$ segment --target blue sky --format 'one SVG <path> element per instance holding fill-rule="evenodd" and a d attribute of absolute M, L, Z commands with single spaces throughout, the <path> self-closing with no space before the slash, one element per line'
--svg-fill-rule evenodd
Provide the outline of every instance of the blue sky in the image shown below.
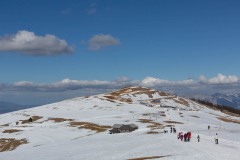
<path fill-rule="evenodd" d="M 180 85 L 188 83 L 195 84 L 239 84 L 240 53 L 240 2 L 236 0 L 200 0 L 196 1 L 188 0 L 96 0 L 92 1 L 70 0 L 33 0 L 9 0 L 0 2 L 0 83 L 0 100 L 21 103 L 46 103 L 76 96 L 80 91 L 82 95 L 100 92 L 104 89 L 120 87 L 129 84 L 134 84 L 154 87 L 164 85 Z M 31 101 L 27 98 L 32 96 Z"/>

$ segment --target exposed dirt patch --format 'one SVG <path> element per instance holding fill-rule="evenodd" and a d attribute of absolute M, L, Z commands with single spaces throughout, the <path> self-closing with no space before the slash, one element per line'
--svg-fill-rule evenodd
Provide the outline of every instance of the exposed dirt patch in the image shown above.
<path fill-rule="evenodd" d="M 74 122 L 70 122 L 70 127 L 78 127 L 82 129 L 86 129 L 94 131 L 98 133 L 100 132 L 104 132 L 109 129 L 113 127 L 111 126 L 103 126 L 88 122 L 76 122 L 72 121 Z"/>
<path fill-rule="evenodd" d="M 154 90 L 148 89 L 150 88 L 138 87 L 127 87 L 122 89 L 121 89 L 117 91 L 107 94 L 109 95 L 103 96 L 108 99 L 107 100 L 111 101 L 116 100 L 129 103 L 132 103 L 132 99 L 130 98 L 125 98 L 121 97 L 124 95 L 128 95 L 128 94 L 133 96 L 136 97 L 136 95 L 143 94 L 149 95 L 148 96 L 149 98 L 153 98 L 153 94 L 157 93 L 162 96 L 169 96 L 169 94 L 167 94 L 167 93 Z"/>
<path fill-rule="evenodd" d="M 61 118 L 50 118 L 47 120 L 51 120 L 55 122 L 56 123 L 58 123 L 68 121 L 73 121 L 73 119 L 69 119 Z"/>
<path fill-rule="evenodd" d="M 218 118 L 218 119 L 223 121 L 226 122 L 235 123 L 240 124 L 240 120 L 237 120 L 233 119 L 220 116 L 216 118 Z"/>
<path fill-rule="evenodd" d="M 151 124 L 146 127 L 149 128 L 152 130 L 160 129 L 164 129 L 164 125 L 160 124 L 162 123 L 154 122 L 153 120 L 147 119 L 139 119 L 138 123 L 139 122 L 143 123 L 147 123 Z"/>
<path fill-rule="evenodd" d="M 149 91 L 137 91 L 139 92 L 132 94 L 135 95 L 144 94 L 148 95 L 149 98 L 153 98 L 153 94 L 158 93 L 158 91 L 153 91 L 147 90 Z"/>
<path fill-rule="evenodd" d="M 191 117 L 200 118 L 199 116 L 194 115 L 190 115 Z"/>
<path fill-rule="evenodd" d="M 146 133 L 148 134 L 159 134 L 160 132 L 153 131 L 149 131 L 149 132 Z"/>
<path fill-rule="evenodd" d="M 170 123 L 175 124 L 183 124 L 185 123 L 174 121 L 164 121 L 165 123 L 169 123 L 172 124 Z"/>
<path fill-rule="evenodd" d="M 186 100 L 182 98 L 174 99 L 175 98 L 171 99 L 175 102 L 189 107 L 189 104 L 187 100 L 186 102 Z"/>
<path fill-rule="evenodd" d="M 9 151 L 11 151 L 15 149 L 19 146 L 23 144 L 27 144 L 28 143 L 26 139 L 22 139 L 18 140 L 13 138 L 6 139 L 8 138 L 1 138 L 0 141 L 0 152 Z"/>
<path fill-rule="evenodd" d="M 222 112 L 228 115 L 235 116 L 236 117 L 240 117 L 240 115 L 238 114 L 233 113 L 226 110 L 222 110 Z"/>
<path fill-rule="evenodd" d="M 169 125 L 165 125 L 165 127 L 175 127 L 175 125 L 171 125 L 167 124 Z"/>
<path fill-rule="evenodd" d="M 35 122 L 36 121 L 44 117 L 36 116 L 32 116 L 31 119 L 32 117 L 32 122 L 29 121 L 29 119 L 25 120 L 19 120 L 23 123 L 22 124 Z"/>
<path fill-rule="evenodd" d="M 166 117 L 165 111 L 161 111 L 160 114 L 160 116 Z"/>
<path fill-rule="evenodd" d="M 121 96 L 117 96 L 107 95 L 103 97 L 108 98 L 106 100 L 110 101 L 111 102 L 116 103 L 115 100 L 117 100 L 123 102 L 132 103 L 132 99 L 128 98 L 122 98 Z"/>
<path fill-rule="evenodd" d="M 4 125 L 0 125 L 0 126 L 5 127 L 9 126 L 9 124 L 2 124 Z"/>
<path fill-rule="evenodd" d="M 10 130 L 5 130 L 1 133 L 13 133 L 22 131 L 23 130 L 12 129 L 8 129 Z"/>
<path fill-rule="evenodd" d="M 142 116 L 150 116 L 152 114 L 150 113 L 146 113 L 142 114 Z"/>
<path fill-rule="evenodd" d="M 149 157 L 143 157 L 137 158 L 127 159 L 130 160 L 143 160 L 154 159 L 167 157 L 169 156 L 151 156 Z"/>
<path fill-rule="evenodd" d="M 99 105 L 94 105 L 93 108 L 97 108 L 98 106 Z"/>

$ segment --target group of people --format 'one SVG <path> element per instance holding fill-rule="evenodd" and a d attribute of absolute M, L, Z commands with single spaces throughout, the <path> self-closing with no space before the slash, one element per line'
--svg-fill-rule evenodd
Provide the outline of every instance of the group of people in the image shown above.
<path fill-rule="evenodd" d="M 180 140 L 185 142 L 189 142 L 191 138 L 191 134 L 193 133 L 189 132 L 185 133 L 181 132 L 178 132 L 178 134 L 177 138 L 180 139 Z M 176 133 L 176 128 L 172 127 L 170 127 L 170 133 Z M 215 144 L 218 144 L 218 134 L 216 133 L 214 140 L 215 138 Z M 199 143 L 200 141 L 200 137 L 198 134 L 197 139 Z M 168 130 L 164 130 L 164 133 L 168 133 Z M 208 130 L 210 130 L 210 126 L 208 126 Z"/>
<path fill-rule="evenodd" d="M 172 127 L 170 129 L 171 134 L 172 133 L 176 133 L 176 128 Z"/>
<path fill-rule="evenodd" d="M 178 135 L 178 140 L 179 138 L 182 142 L 184 139 L 184 142 L 190 141 L 191 137 L 191 132 L 188 132 L 183 134 L 183 132 L 179 132 Z"/>
<path fill-rule="evenodd" d="M 172 127 L 170 129 L 170 133 L 176 133 L 176 128 Z M 168 130 L 164 130 L 164 133 L 168 133 Z"/>

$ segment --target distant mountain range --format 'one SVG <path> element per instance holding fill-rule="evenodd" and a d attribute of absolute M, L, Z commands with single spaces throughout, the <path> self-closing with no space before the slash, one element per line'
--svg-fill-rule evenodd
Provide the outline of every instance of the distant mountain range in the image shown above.
<path fill-rule="evenodd" d="M 36 105 L 22 105 L 14 103 L 2 101 L 0 101 L 0 114 L 10 112 L 19 110 L 33 107 L 38 106 Z"/>
<path fill-rule="evenodd" d="M 213 101 L 214 102 L 218 104 L 219 104 L 232 107 L 240 109 L 240 93 L 238 94 L 223 94 L 217 93 L 212 95 Z"/>
<path fill-rule="evenodd" d="M 240 93 L 236 94 L 228 94 L 214 93 L 216 94 L 208 95 L 196 95 L 192 97 L 194 98 L 204 100 L 210 101 L 211 102 L 215 104 L 223 105 L 231 107 L 238 109 L 240 109 Z"/>

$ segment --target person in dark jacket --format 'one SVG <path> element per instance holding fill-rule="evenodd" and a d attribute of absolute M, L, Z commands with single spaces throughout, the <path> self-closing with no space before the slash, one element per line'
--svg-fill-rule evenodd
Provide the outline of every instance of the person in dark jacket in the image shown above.
<path fill-rule="evenodd" d="M 33 121 L 31 117 L 30 117 L 28 121 L 31 122 Z"/>
<path fill-rule="evenodd" d="M 184 136 L 184 140 L 186 143 L 187 138 L 187 134 L 185 132 Z"/>
<path fill-rule="evenodd" d="M 199 135 L 197 136 L 198 142 L 200 142 L 200 136 Z"/>
<path fill-rule="evenodd" d="M 218 134 L 216 132 L 215 139 L 215 144 L 218 144 Z"/>

